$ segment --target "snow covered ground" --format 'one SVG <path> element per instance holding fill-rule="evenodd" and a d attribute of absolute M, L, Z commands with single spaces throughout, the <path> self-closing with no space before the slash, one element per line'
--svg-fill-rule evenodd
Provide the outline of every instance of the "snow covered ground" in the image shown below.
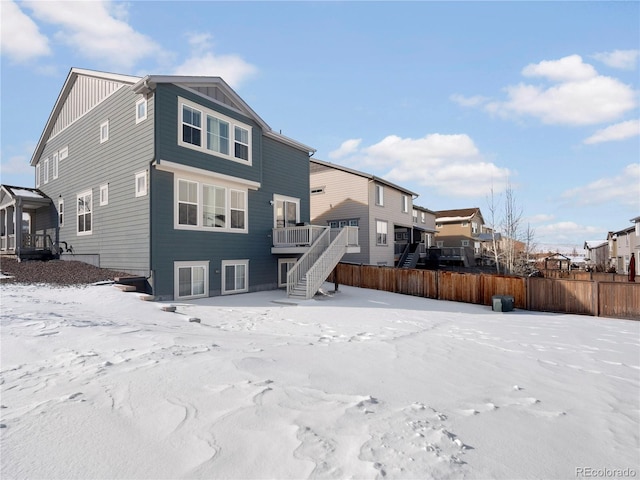
<path fill-rule="evenodd" d="M 599 474 L 640 478 L 640 322 L 570 315 L 556 315 L 522 311 L 496 313 L 488 307 L 426 299 L 342 286 L 336 295 L 293 303 L 280 291 L 211 298 L 178 305 L 177 313 L 162 312 L 160 303 L 141 301 L 136 294 L 123 293 L 108 285 L 73 288 L 1 285 L 1 473 L 2 479 L 145 478 L 287 479 L 318 478 L 499 478 L 585 478 Z M 196 316 L 202 323 L 187 321 Z"/>

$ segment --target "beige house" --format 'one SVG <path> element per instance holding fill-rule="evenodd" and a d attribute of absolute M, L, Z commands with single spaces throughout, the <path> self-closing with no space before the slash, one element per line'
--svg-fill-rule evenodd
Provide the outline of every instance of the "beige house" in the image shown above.
<path fill-rule="evenodd" d="M 483 215 L 478 207 L 464 209 L 442 210 L 436 212 L 436 245 L 440 250 L 440 262 L 468 267 L 482 263 L 483 253 L 483 242 L 492 236 L 485 231 Z"/>
<path fill-rule="evenodd" d="M 637 259 L 640 254 L 640 236 L 637 234 L 640 229 L 640 217 L 631 220 L 634 225 L 616 232 L 612 232 L 608 235 L 609 249 L 609 266 L 615 268 L 616 273 L 622 273 L 627 274 L 631 253 L 635 253 Z"/>
<path fill-rule="evenodd" d="M 327 225 L 333 228 L 345 226 L 358 226 L 360 253 L 346 254 L 342 261 L 361 264 L 394 266 L 409 253 L 424 253 L 424 248 L 432 242 L 432 236 L 435 232 L 435 213 L 425 208 L 412 204 L 418 194 L 376 176 L 324 161 L 311 159 L 310 166 L 310 215 L 312 224 Z M 413 262 L 417 261 L 418 255 L 415 254 Z"/>

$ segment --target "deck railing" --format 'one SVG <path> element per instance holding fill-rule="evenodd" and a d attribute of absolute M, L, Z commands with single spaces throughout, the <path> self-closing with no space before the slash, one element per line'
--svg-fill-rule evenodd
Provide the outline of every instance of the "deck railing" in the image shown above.
<path fill-rule="evenodd" d="M 274 228 L 272 236 L 274 247 L 311 246 L 328 227 L 312 225 L 301 226 L 278 228 Z"/>
<path fill-rule="evenodd" d="M 22 249 L 33 250 L 51 250 L 52 244 L 51 237 L 47 234 L 35 234 L 23 233 L 22 236 L 21 245 Z"/>

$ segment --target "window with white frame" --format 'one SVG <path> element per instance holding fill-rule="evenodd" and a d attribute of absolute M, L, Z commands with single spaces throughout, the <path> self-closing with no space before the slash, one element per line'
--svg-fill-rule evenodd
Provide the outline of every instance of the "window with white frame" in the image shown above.
<path fill-rule="evenodd" d="M 147 183 L 147 172 L 143 171 L 135 174 L 135 197 L 139 197 L 147 195 L 148 186 Z"/>
<path fill-rule="evenodd" d="M 425 212 L 421 212 L 421 223 L 426 223 L 426 217 Z"/>
<path fill-rule="evenodd" d="M 174 264 L 174 295 L 175 299 L 186 299 L 199 298 L 208 296 L 209 288 L 209 261 L 192 262 L 190 261 L 176 261 Z"/>
<path fill-rule="evenodd" d="M 417 223 L 418 221 L 418 211 L 414 209 L 415 210 L 412 210 L 413 223 Z"/>
<path fill-rule="evenodd" d="M 461 240 L 461 244 L 464 248 L 465 247 L 469 246 L 469 240 Z"/>
<path fill-rule="evenodd" d="M 409 206 L 408 196 L 406 195 L 402 195 L 402 212 L 404 213 L 408 213 L 408 204 Z"/>
<path fill-rule="evenodd" d="M 249 260 L 227 260 L 222 262 L 222 295 L 246 292 L 248 291 L 248 268 Z"/>
<path fill-rule="evenodd" d="M 278 287 L 287 287 L 287 275 L 289 271 L 298 260 L 294 258 L 279 258 L 278 261 Z"/>
<path fill-rule="evenodd" d="M 480 254 L 481 252 L 481 243 L 479 242 L 474 242 L 474 250 L 475 254 Z"/>
<path fill-rule="evenodd" d="M 109 199 L 109 185 L 105 184 L 100 186 L 100 193 L 99 202 L 100 206 L 103 206 L 108 205 Z"/>
<path fill-rule="evenodd" d="M 215 111 L 179 97 L 179 123 L 181 127 L 178 141 L 179 145 L 245 164 L 251 165 L 251 141 L 252 129 L 249 125 Z"/>
<path fill-rule="evenodd" d="M 375 201 L 376 205 L 383 206 L 384 204 L 384 189 L 382 185 L 375 185 Z"/>
<path fill-rule="evenodd" d="M 35 175 L 36 179 L 35 180 L 36 188 L 40 187 L 41 181 L 41 167 L 39 162 L 37 165 L 36 163 Z"/>
<path fill-rule="evenodd" d="M 59 175 L 59 154 L 60 153 L 56 152 L 52 155 L 53 167 L 53 179 L 57 179 Z"/>
<path fill-rule="evenodd" d="M 137 124 L 147 119 L 147 99 L 143 97 L 136 102 L 136 124 Z"/>
<path fill-rule="evenodd" d="M 58 225 L 59 227 L 63 227 L 64 223 L 64 201 L 61 197 L 58 200 Z"/>
<path fill-rule="evenodd" d="M 477 234 L 479 231 L 479 227 L 478 223 L 474 222 L 473 221 L 471 225 L 472 227 L 472 232 L 473 234 Z"/>
<path fill-rule="evenodd" d="M 109 140 L 109 120 L 107 120 L 100 124 L 100 143 L 103 143 Z"/>
<path fill-rule="evenodd" d="M 44 184 L 47 184 L 49 181 L 49 163 L 50 161 L 48 157 L 47 159 L 45 159 L 43 163 L 44 179 L 43 178 Z"/>
<path fill-rule="evenodd" d="M 376 220 L 376 244 L 380 246 L 387 245 L 388 225 L 386 221 Z"/>
<path fill-rule="evenodd" d="M 226 190 L 225 188 L 212 185 L 203 185 L 203 226 L 205 227 L 222 228 L 223 229 L 227 227 L 226 198 Z"/>
<path fill-rule="evenodd" d="M 66 146 L 59 150 L 59 159 L 60 161 L 65 159 L 68 157 L 68 153 L 69 151 L 68 146 Z"/>
<path fill-rule="evenodd" d="M 77 225 L 77 231 L 78 235 L 87 235 L 92 233 L 92 193 L 90 189 L 77 195 L 77 216 L 78 220 Z"/>
<path fill-rule="evenodd" d="M 247 233 L 247 191 L 232 187 L 223 183 L 218 184 L 178 178 L 176 182 L 176 219 L 175 228 L 180 229 L 213 230 L 243 233 Z"/>

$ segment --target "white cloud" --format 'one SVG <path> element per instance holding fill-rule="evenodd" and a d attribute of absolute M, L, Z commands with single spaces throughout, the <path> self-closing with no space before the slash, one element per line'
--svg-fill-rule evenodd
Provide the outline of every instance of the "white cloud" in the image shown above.
<path fill-rule="evenodd" d="M 478 95 L 470 97 L 466 97 L 462 95 L 458 94 L 454 94 L 450 96 L 450 100 L 464 107 L 476 107 L 481 105 L 487 102 L 489 98 L 482 96 Z"/>
<path fill-rule="evenodd" d="M 14 1 L 5 1 L 3 0 L 1 6 L 2 13 L 0 23 L 0 48 L 3 55 L 8 55 L 13 61 L 20 62 L 26 62 L 44 56 L 51 54 L 48 38 L 40 32 L 38 27 L 34 21 L 20 9 Z"/>
<path fill-rule="evenodd" d="M 189 35 L 189 42 L 191 46 L 191 54 L 182 64 L 175 67 L 173 74 L 178 75 L 211 76 L 217 76 L 221 77 L 232 87 L 236 88 L 246 79 L 256 74 L 258 69 L 237 55 L 232 54 L 220 55 L 213 52 L 213 47 L 210 34 L 204 34 L 198 33 Z"/>
<path fill-rule="evenodd" d="M 613 125 L 597 131 L 595 134 L 584 140 L 584 144 L 595 144 L 604 142 L 624 140 L 636 136 L 640 136 L 640 120 L 636 119 L 623 122 Z"/>
<path fill-rule="evenodd" d="M 599 179 L 587 185 L 571 189 L 563 192 L 562 197 L 580 206 L 599 205 L 610 203 L 616 205 L 625 205 L 636 207 L 640 206 L 640 163 L 627 165 L 620 174 L 612 177 Z"/>
<path fill-rule="evenodd" d="M 30 166 L 30 157 L 27 155 L 15 155 L 10 157 L 6 163 L 3 158 L 0 168 L 3 175 L 23 175 L 33 173 L 33 167 Z"/>
<path fill-rule="evenodd" d="M 546 61 L 542 61 L 536 64 L 531 64 L 525 67 L 522 71 L 523 76 L 528 77 L 544 77 L 550 80 L 561 82 L 587 80 L 596 77 L 597 73 L 594 67 L 588 64 L 583 63 L 582 58 L 578 55 L 571 55 L 558 60 Z"/>
<path fill-rule="evenodd" d="M 550 223 L 538 226 L 535 227 L 536 235 L 542 238 L 551 237 L 559 241 L 571 240 L 577 238 L 588 237 L 592 234 L 602 233 L 602 228 L 598 227 L 581 225 L 572 221 L 561 221 L 554 223 Z"/>
<path fill-rule="evenodd" d="M 632 70 L 636 68 L 638 60 L 640 57 L 640 50 L 614 50 L 616 51 L 599 53 L 592 56 L 610 67 L 626 70 Z"/>
<path fill-rule="evenodd" d="M 527 77 L 538 77 L 552 84 L 536 84 L 522 83 L 505 87 L 507 100 L 496 100 L 484 103 L 476 102 L 478 106 L 483 105 L 487 112 L 507 118 L 530 116 L 537 118 L 547 124 L 557 124 L 574 126 L 595 124 L 615 121 L 638 105 L 637 93 L 629 86 L 614 78 L 598 74 L 592 65 L 584 63 L 581 57 L 576 54 L 553 61 L 544 61 L 526 66 L 521 73 Z M 458 103 L 464 101 L 466 97 L 456 96 Z M 469 97 L 473 100 L 482 97 Z M 469 105 L 471 100 L 466 100 Z"/>
<path fill-rule="evenodd" d="M 350 139 L 343 142 L 338 149 L 332 151 L 328 153 L 329 158 L 334 159 L 339 159 L 356 152 L 362 140 L 360 139 Z"/>
<path fill-rule="evenodd" d="M 438 193 L 450 196 L 469 197 L 486 195 L 492 183 L 496 192 L 502 191 L 506 185 L 510 174 L 509 170 L 498 166 L 483 159 L 473 141 L 469 136 L 462 134 L 451 135 L 439 134 L 429 134 L 422 138 L 414 139 L 390 135 L 373 145 L 355 150 L 343 160 L 343 164 L 350 164 L 369 172 L 373 170 L 385 172 L 379 176 L 391 181 L 406 185 L 410 182 L 431 188 Z"/>
<path fill-rule="evenodd" d="M 85 1 L 79 2 L 57 1 L 31 1 L 24 2 L 31 9 L 38 20 L 58 26 L 60 30 L 54 35 L 56 40 L 71 47 L 82 56 L 103 62 L 108 65 L 129 70 L 140 60 L 152 55 L 161 55 L 160 47 L 150 38 L 136 31 L 126 22 L 127 14 L 124 4 L 115 4 L 109 1 Z"/>

